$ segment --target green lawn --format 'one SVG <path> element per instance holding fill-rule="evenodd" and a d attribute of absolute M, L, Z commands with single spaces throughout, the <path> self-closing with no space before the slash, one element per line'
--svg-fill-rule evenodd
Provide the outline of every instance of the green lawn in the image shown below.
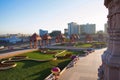
<path fill-rule="evenodd" d="M 53 58 L 53 55 L 55 54 L 48 54 L 42 53 L 38 51 L 33 51 L 35 52 L 30 52 L 23 55 L 30 57 L 29 58 L 35 59 L 39 59 L 41 60 L 45 59 L 49 59 Z"/>
<path fill-rule="evenodd" d="M 93 46 L 90 44 L 84 44 L 80 46 L 83 48 L 88 48 Z"/>
<path fill-rule="evenodd" d="M 87 43 L 77 42 L 75 43 L 70 45 L 69 43 L 70 46 L 72 46 L 80 48 L 99 48 L 106 47 L 106 43 L 104 42 L 97 42 Z M 64 44 L 59 44 L 55 46 L 69 46 L 67 45 L 69 44 L 62 43 Z"/>
<path fill-rule="evenodd" d="M 38 59 L 43 60 L 55 58 L 53 56 L 56 54 L 50 54 L 42 53 L 39 51 L 34 51 L 32 52 L 31 52 L 23 54 L 21 55 L 28 56 L 30 58 L 34 59 Z M 47 50 L 49 51 L 53 51 L 57 53 L 62 52 L 62 50 Z"/>
<path fill-rule="evenodd" d="M 81 43 L 81 42 L 78 42 L 74 44 L 71 44 L 71 46 L 74 46 L 74 47 L 80 47 L 80 48 L 89 48 L 89 47 L 92 47 L 92 44 L 91 43 Z M 58 44 L 56 46 L 67 46 L 68 44 Z M 69 45 L 70 45 L 70 44 Z"/>
<path fill-rule="evenodd" d="M 74 55 L 81 54 L 81 52 L 76 52 L 66 51 L 56 56 L 65 56 L 66 54 L 70 54 Z"/>
<path fill-rule="evenodd" d="M 48 76 L 51 72 L 51 68 L 57 66 L 61 68 L 59 69 L 63 69 L 70 61 L 70 59 L 59 59 L 61 60 L 57 60 L 46 62 L 42 62 L 30 61 L 26 61 L 14 62 L 17 63 L 17 66 L 14 68 L 8 70 L 2 71 L 0 71 L 0 80 L 44 80 L 44 78 Z M 49 55 L 38 52 L 40 51 L 35 51 L 33 52 L 26 53 L 23 55 L 26 55 L 31 58 L 38 59 L 48 59 L 53 58 L 53 54 L 47 54 Z M 73 53 L 74 55 L 74 52 Z"/>
<path fill-rule="evenodd" d="M 83 48 L 87 48 L 92 47 L 92 44 L 90 43 L 77 43 L 73 46 Z"/>
<path fill-rule="evenodd" d="M 79 43 L 75 43 L 74 47 L 75 45 L 75 47 L 86 48 L 94 47 L 95 48 L 102 47 L 106 47 L 106 43 L 104 42 L 97 42 L 87 43 L 83 43 L 77 42 Z"/>
<path fill-rule="evenodd" d="M 4 71 L 0 71 L 0 80 L 42 80 L 46 77 L 51 73 L 50 71 L 52 67 L 57 66 L 59 66 L 62 70 L 64 66 L 65 68 L 65 64 L 66 65 L 71 61 L 68 59 L 64 59 L 66 60 L 59 60 L 47 62 L 41 62 L 29 61 L 25 61 L 17 62 L 17 66 L 15 68 Z"/>

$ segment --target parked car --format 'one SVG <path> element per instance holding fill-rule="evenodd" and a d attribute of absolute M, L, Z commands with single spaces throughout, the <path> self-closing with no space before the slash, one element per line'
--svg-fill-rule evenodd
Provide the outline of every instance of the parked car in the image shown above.
<path fill-rule="evenodd" d="M 89 51 L 83 51 L 84 53 L 88 55 L 89 53 Z"/>
<path fill-rule="evenodd" d="M 95 51 L 95 49 L 93 48 L 87 48 L 87 51 L 91 52 L 90 53 Z"/>

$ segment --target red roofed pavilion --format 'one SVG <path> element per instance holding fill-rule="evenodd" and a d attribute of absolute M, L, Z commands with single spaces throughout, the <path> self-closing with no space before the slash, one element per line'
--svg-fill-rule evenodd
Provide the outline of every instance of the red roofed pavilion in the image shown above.
<path fill-rule="evenodd" d="M 30 37 L 30 48 L 37 48 L 38 46 L 37 45 L 39 41 L 39 46 L 41 46 L 41 42 L 42 38 L 38 35 L 35 33 Z M 34 43 L 34 46 L 31 44 Z"/>

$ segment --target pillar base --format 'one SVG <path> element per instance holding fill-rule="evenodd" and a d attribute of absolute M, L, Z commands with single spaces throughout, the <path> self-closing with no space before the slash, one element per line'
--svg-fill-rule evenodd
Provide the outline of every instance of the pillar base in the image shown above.
<path fill-rule="evenodd" d="M 108 59 L 108 65 L 112 67 L 116 67 L 120 68 L 120 56 L 116 56 L 110 55 L 110 57 Z"/>
<path fill-rule="evenodd" d="M 98 71 L 98 74 L 99 80 L 120 80 L 120 56 L 116 56 L 110 55 L 107 57 L 108 53 L 106 56 L 103 56 L 109 58 L 105 61 L 103 61 L 103 64 L 99 67 Z M 106 54 L 106 53 L 105 52 L 105 54 Z M 104 58 L 104 60 L 105 60 L 105 59 Z"/>

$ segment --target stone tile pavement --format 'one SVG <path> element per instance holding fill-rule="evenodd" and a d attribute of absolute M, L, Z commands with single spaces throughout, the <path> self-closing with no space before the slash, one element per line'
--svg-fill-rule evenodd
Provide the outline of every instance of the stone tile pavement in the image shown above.
<path fill-rule="evenodd" d="M 94 50 L 96 51 L 92 53 L 85 57 L 80 57 L 80 58 L 77 63 L 77 64 L 74 65 L 76 66 L 67 69 L 64 73 L 63 71 L 63 75 L 62 73 L 59 79 L 60 80 L 97 80 L 98 76 L 97 75 L 99 66 L 101 65 L 101 56 L 106 49 L 105 47 L 104 49 Z"/>

